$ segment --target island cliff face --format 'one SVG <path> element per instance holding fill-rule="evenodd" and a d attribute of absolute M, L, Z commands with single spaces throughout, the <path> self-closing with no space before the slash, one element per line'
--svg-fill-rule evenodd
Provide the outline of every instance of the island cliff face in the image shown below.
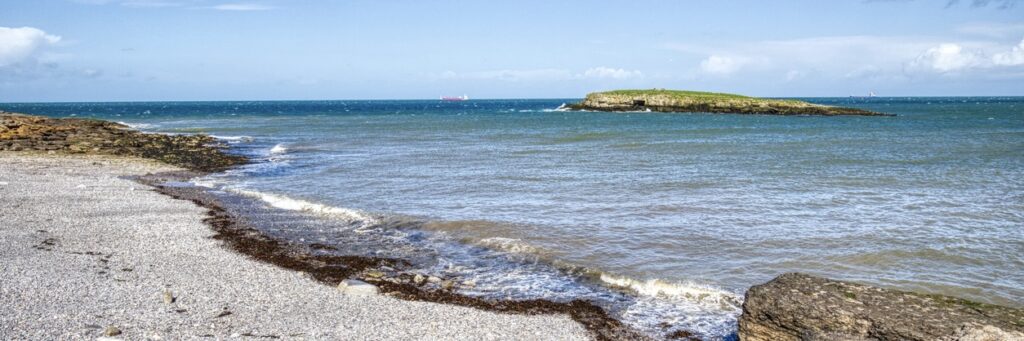
<path fill-rule="evenodd" d="M 797 100 L 765 99 L 732 94 L 655 89 L 657 90 L 621 90 L 591 93 L 581 102 L 567 106 L 572 110 L 619 111 L 689 112 L 786 115 L 815 115 L 830 116 L 847 115 L 870 116 L 894 116 L 894 115 L 858 109 L 820 105 Z"/>
<path fill-rule="evenodd" d="M 835 340 L 853 341 L 871 340 L 1004 341 L 1015 340 L 1024 341 L 1024 310 L 972 302 L 947 296 L 918 294 L 826 279 L 798 273 L 783 274 L 766 284 L 752 287 L 747 293 L 739 323 L 739 336 L 741 341 Z"/>

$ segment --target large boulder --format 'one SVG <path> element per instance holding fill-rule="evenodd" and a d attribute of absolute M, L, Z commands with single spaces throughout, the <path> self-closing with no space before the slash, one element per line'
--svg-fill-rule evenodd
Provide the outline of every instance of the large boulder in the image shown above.
<path fill-rule="evenodd" d="M 916 340 L 969 341 L 1024 340 L 1024 310 L 978 303 L 946 296 L 918 294 L 826 279 L 798 273 L 783 274 L 766 284 L 752 287 L 747 293 L 739 323 L 739 336 L 742 341 L 831 340 Z"/>

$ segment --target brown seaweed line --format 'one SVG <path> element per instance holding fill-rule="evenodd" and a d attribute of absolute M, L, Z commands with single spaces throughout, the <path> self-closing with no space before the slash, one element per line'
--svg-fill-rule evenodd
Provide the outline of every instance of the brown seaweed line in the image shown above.
<path fill-rule="evenodd" d="M 207 216 L 203 221 L 211 227 L 215 233 L 212 238 L 222 241 L 226 247 L 254 259 L 286 269 L 307 273 L 314 279 L 324 284 L 334 286 L 346 279 L 353 278 L 374 283 L 382 294 L 405 300 L 430 302 L 470 307 L 493 312 L 531 315 L 544 314 L 566 314 L 584 326 L 596 340 L 650 340 L 651 338 L 609 316 L 605 310 L 588 301 L 579 299 L 568 302 L 556 302 L 544 299 L 518 300 L 495 300 L 468 296 L 444 290 L 431 290 L 419 287 L 411 283 L 397 283 L 359 275 L 383 267 L 400 267 L 410 263 L 400 259 L 347 255 L 328 255 L 309 252 L 310 247 L 274 238 L 248 225 L 232 216 L 214 197 L 195 188 L 163 186 L 139 179 L 141 182 L 155 187 L 159 193 L 181 200 L 187 200 L 208 210 Z M 674 339 L 698 339 L 687 331 L 678 331 L 668 336 Z"/>

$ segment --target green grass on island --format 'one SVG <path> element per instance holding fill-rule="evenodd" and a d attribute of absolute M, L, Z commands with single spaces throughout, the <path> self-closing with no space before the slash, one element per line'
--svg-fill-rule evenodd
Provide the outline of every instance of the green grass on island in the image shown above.
<path fill-rule="evenodd" d="M 569 109 L 580 110 L 613 111 L 693 112 L 786 115 L 821 115 L 832 116 L 839 115 L 890 116 L 892 115 L 859 109 L 821 105 L 793 99 L 766 99 L 735 94 L 695 91 L 656 89 L 648 90 L 618 90 L 590 93 L 582 102 L 570 105 Z"/>

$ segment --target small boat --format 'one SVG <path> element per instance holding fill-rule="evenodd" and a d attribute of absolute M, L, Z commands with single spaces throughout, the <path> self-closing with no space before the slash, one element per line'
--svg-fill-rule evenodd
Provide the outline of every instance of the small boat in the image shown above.
<path fill-rule="evenodd" d="M 467 95 L 462 95 L 464 96 L 449 97 L 451 96 L 442 96 L 440 99 L 443 101 L 465 101 L 470 99 Z"/>

